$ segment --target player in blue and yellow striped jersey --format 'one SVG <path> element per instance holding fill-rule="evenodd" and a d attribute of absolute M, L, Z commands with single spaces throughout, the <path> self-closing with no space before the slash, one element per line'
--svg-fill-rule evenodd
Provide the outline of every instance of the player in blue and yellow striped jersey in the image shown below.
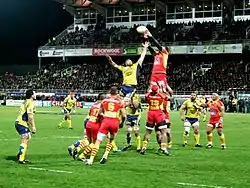
<path fill-rule="evenodd" d="M 205 95 L 203 95 L 199 98 L 199 102 L 200 106 L 202 106 L 201 114 L 203 114 L 203 122 L 207 121 L 206 120 L 207 109 L 206 108 L 206 103 L 207 101 Z"/>
<path fill-rule="evenodd" d="M 58 126 L 60 129 L 65 121 L 69 124 L 68 125 L 69 129 L 72 129 L 71 116 L 71 112 L 75 113 L 75 109 L 77 100 L 76 100 L 74 91 L 70 91 L 70 93 L 64 100 L 62 107 L 62 113 L 63 111 L 65 115 L 63 119 L 59 124 Z"/>
<path fill-rule="evenodd" d="M 118 65 L 114 62 L 110 56 L 106 56 L 109 61 L 110 64 L 114 67 L 121 71 L 123 76 L 123 83 L 121 87 L 121 90 L 120 95 L 123 97 L 127 97 L 129 98 L 135 93 L 137 84 L 138 84 L 137 81 L 138 75 L 147 51 L 149 44 L 150 43 L 146 42 L 143 45 L 143 50 L 139 59 L 136 63 L 134 63 L 129 59 L 128 58 L 125 62 L 125 66 L 119 65 Z"/>
<path fill-rule="evenodd" d="M 133 130 L 136 138 L 136 143 L 137 151 L 139 152 L 141 149 L 141 139 L 139 133 L 139 129 L 141 113 L 142 110 L 141 105 L 141 99 L 139 94 L 134 94 L 130 101 L 125 101 L 127 117 L 126 121 L 127 131 L 126 138 L 127 142 L 125 147 L 123 148 L 123 152 L 132 146 L 131 141 L 132 134 L 131 136 L 131 134 Z"/>
<path fill-rule="evenodd" d="M 31 132 L 34 134 L 36 133 L 36 128 L 34 118 L 35 109 L 34 102 L 33 102 L 36 97 L 35 96 L 35 92 L 34 94 L 33 90 L 28 90 L 27 89 L 25 98 L 26 97 L 25 101 L 21 104 L 17 119 L 16 119 L 15 123 L 15 127 L 19 135 L 20 135 L 21 141 L 18 152 L 17 157 L 20 164 L 24 164 L 28 161 L 25 158 L 28 145 L 28 144 L 31 137 L 30 131 Z"/>
<path fill-rule="evenodd" d="M 187 141 L 189 134 L 191 126 L 192 127 L 194 131 L 195 147 L 201 147 L 199 140 L 200 140 L 199 125 L 199 118 L 201 110 L 201 106 L 199 105 L 199 101 L 197 100 L 196 95 L 195 93 L 191 93 L 191 97 L 183 103 L 179 110 L 182 122 L 183 120 L 184 122 L 184 129 L 183 138 L 184 140 L 183 147 L 186 147 L 188 141 Z M 184 113 L 185 111 L 185 115 Z"/>

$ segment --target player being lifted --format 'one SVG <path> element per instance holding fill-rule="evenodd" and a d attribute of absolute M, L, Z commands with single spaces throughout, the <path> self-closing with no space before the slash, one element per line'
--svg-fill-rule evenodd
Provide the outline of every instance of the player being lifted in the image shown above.
<path fill-rule="evenodd" d="M 139 94 L 135 94 L 131 99 L 132 100 L 128 103 L 130 104 L 126 104 L 126 100 L 125 102 L 127 117 L 126 121 L 127 131 L 127 135 L 126 133 L 127 139 L 126 137 L 127 142 L 126 146 L 123 148 L 123 152 L 132 146 L 131 141 L 131 134 L 133 130 L 136 138 L 136 143 L 137 151 L 139 152 L 141 149 L 141 139 L 139 133 L 139 129 L 141 113 L 141 99 Z"/>
<path fill-rule="evenodd" d="M 17 157 L 20 164 L 24 164 L 28 161 L 25 158 L 26 153 L 29 141 L 31 137 L 30 130 L 34 135 L 36 132 L 36 128 L 34 118 L 35 108 L 34 104 L 35 94 L 33 91 L 34 90 L 27 90 L 26 93 L 26 100 L 21 104 L 18 116 L 15 122 L 15 127 L 19 135 L 20 135 L 21 141 L 18 152 Z"/>
<path fill-rule="evenodd" d="M 152 72 L 150 80 L 151 87 L 153 85 L 158 85 L 160 90 L 161 91 L 166 92 L 167 85 L 168 85 L 166 75 L 169 52 L 169 49 L 162 46 L 160 44 L 152 35 L 148 30 L 144 33 L 144 37 L 147 38 L 149 38 L 159 51 L 154 50 L 151 46 L 148 46 L 148 48 L 151 54 L 154 56 L 154 60 Z M 169 92 L 171 94 L 173 93 L 172 89 L 168 86 Z"/>
<path fill-rule="evenodd" d="M 165 94 L 159 92 L 159 88 L 157 85 L 153 85 L 151 88 L 152 91 L 149 93 L 147 93 L 145 97 L 147 102 L 149 105 L 149 109 L 147 115 L 147 117 L 146 132 L 144 136 L 142 149 L 139 154 L 145 154 L 150 136 L 155 126 L 160 130 L 161 134 L 160 136 L 161 140 L 161 145 L 159 149 L 159 151 L 166 155 L 169 155 L 169 151 L 167 149 L 167 132 L 168 126 L 166 121 L 166 117 L 161 107 L 163 101 L 167 100 L 167 98 Z"/>
<path fill-rule="evenodd" d="M 75 113 L 75 109 L 77 100 L 76 100 L 74 91 L 72 91 L 74 90 L 70 91 L 69 95 L 65 98 L 63 103 L 62 106 L 62 113 L 63 111 L 65 115 L 61 123 L 59 123 L 58 128 L 61 128 L 64 122 L 67 122 L 68 124 L 69 129 L 72 129 L 71 114 L 71 112 Z"/>
<path fill-rule="evenodd" d="M 129 59 L 128 58 L 125 62 L 125 66 L 119 65 L 118 65 L 114 62 L 110 56 L 106 56 L 109 61 L 110 64 L 114 67 L 121 71 L 123 76 L 123 83 L 121 89 L 120 95 L 123 97 L 128 97 L 129 99 L 136 90 L 138 73 L 141 67 L 146 54 L 149 43 L 147 42 L 146 41 L 143 45 L 143 49 L 141 55 L 139 59 L 136 63 L 134 63 Z"/>
<path fill-rule="evenodd" d="M 208 109 L 209 107 L 210 116 L 209 123 L 208 121 L 207 128 L 207 139 L 208 141 L 207 148 L 212 148 L 213 146 L 212 139 L 213 135 L 212 132 L 216 127 L 217 131 L 217 132 L 220 138 L 221 145 L 221 149 L 226 149 L 225 138 L 223 131 L 223 120 L 224 114 L 225 108 L 224 110 L 224 105 L 220 99 L 219 100 L 219 96 L 217 93 L 213 93 L 212 96 L 212 100 L 210 100 L 207 104 Z"/>
<path fill-rule="evenodd" d="M 117 88 L 115 87 L 111 87 L 110 91 L 110 95 L 103 100 L 102 103 L 101 108 L 102 110 L 100 112 L 103 117 L 102 123 L 97 135 L 97 139 L 95 143 L 92 148 L 90 159 L 89 158 L 86 162 L 87 165 L 92 165 L 95 157 L 104 138 L 109 134 L 110 134 L 109 142 L 106 145 L 106 150 L 100 162 L 100 163 L 104 164 L 106 161 L 109 153 L 112 147 L 112 142 L 117 134 L 119 127 L 123 127 L 122 126 L 126 118 L 126 113 L 123 101 L 121 99 L 117 94 Z M 120 111 L 122 114 L 122 122 L 120 123 L 119 117 Z"/>
<path fill-rule="evenodd" d="M 195 93 L 191 93 L 191 97 L 183 103 L 179 110 L 182 122 L 183 120 L 184 122 L 184 126 L 183 141 L 184 139 L 183 147 L 185 147 L 187 146 L 190 129 L 192 127 L 194 131 L 195 147 L 201 147 L 199 140 L 200 140 L 199 125 L 199 119 L 201 108 L 201 107 L 198 103 L 197 98 L 196 100 L 196 95 Z M 184 114 L 185 111 L 185 116 Z"/>

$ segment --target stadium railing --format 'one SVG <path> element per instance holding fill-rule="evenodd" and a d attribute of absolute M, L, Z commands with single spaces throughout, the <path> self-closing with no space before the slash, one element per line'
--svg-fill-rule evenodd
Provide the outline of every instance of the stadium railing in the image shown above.
<path fill-rule="evenodd" d="M 70 90 L 62 89 L 35 89 L 35 92 L 38 93 L 56 93 L 58 94 L 69 93 Z M 79 93 L 89 95 L 95 95 L 99 93 L 106 93 L 109 91 L 105 90 L 75 90 L 76 93 Z M 0 89 L 0 92 L 3 93 L 11 93 L 20 92 L 24 92 L 27 90 L 25 89 Z M 174 95 L 189 95 L 194 91 L 174 91 Z M 199 94 L 203 93 L 202 94 L 210 95 L 215 92 L 213 91 L 197 91 L 198 95 Z M 218 91 L 220 92 L 216 92 L 220 95 L 227 95 L 228 91 Z M 144 94 L 148 91 L 144 90 L 138 90 L 137 92 L 140 94 Z M 245 92 L 248 93 L 250 92 Z"/>
<path fill-rule="evenodd" d="M 77 49 L 86 48 L 90 48 L 97 47 L 95 48 L 102 47 L 106 48 L 121 47 L 134 47 L 141 46 L 141 44 L 139 43 L 129 43 L 127 44 L 102 44 L 94 46 L 95 45 L 61 45 L 51 46 L 47 45 L 39 48 L 39 50 L 47 50 L 66 49 Z M 163 46 L 172 46 L 191 45 L 203 45 L 222 44 L 230 44 L 245 43 L 249 43 L 250 41 L 250 40 L 238 39 L 240 40 L 217 40 L 210 42 L 212 41 L 184 41 L 166 42 L 162 42 Z"/>

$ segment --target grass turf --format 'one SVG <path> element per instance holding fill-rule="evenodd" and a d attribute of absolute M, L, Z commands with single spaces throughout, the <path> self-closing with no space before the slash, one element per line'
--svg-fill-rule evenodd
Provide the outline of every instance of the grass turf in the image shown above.
<path fill-rule="evenodd" d="M 81 162 L 72 160 L 68 155 L 67 151 L 67 147 L 82 136 L 83 119 L 88 110 L 80 109 L 76 111 L 84 113 L 81 115 L 74 115 L 72 119 L 72 124 L 74 128 L 72 131 L 65 128 L 59 130 L 57 127 L 63 116 L 52 112 L 60 112 L 60 108 L 38 108 L 36 116 L 37 134 L 33 136 L 28 151 L 28 158 L 33 164 L 23 166 L 16 163 L 15 158 L 19 144 L 19 138 L 14 128 L 14 122 L 18 111 L 18 107 L 0 107 L 1 118 L 0 121 L 0 146 L 1 150 L 0 177 L 0 188 L 33 188 L 35 187 L 44 188 L 58 187 L 62 188 L 83 187 L 100 188 L 117 188 L 123 186 L 128 186 L 131 188 L 148 187 L 146 188 L 165 187 L 171 188 L 184 187 L 226 187 L 245 188 L 250 187 L 250 180 L 249 176 L 250 166 L 249 160 L 250 152 L 249 148 L 250 142 L 249 135 L 250 129 L 249 125 L 250 119 L 250 114 L 226 114 L 224 119 L 227 148 L 225 151 L 220 150 L 219 139 L 216 133 L 214 133 L 214 148 L 210 150 L 204 148 L 197 148 L 193 147 L 194 143 L 193 134 L 190 135 L 188 148 L 181 148 L 182 140 L 183 125 L 177 112 L 172 112 L 171 114 L 173 137 L 172 157 L 160 156 L 155 153 L 157 146 L 154 135 L 151 136 L 151 140 L 149 144 L 149 149 L 144 156 L 139 155 L 133 148 L 125 152 L 115 153 L 110 154 L 107 164 L 102 165 L 98 162 L 105 148 L 101 148 L 93 166 L 86 166 Z M 123 146 L 125 141 L 125 126 L 119 133 L 116 140 L 118 146 Z M 201 144 L 205 146 L 206 144 L 205 123 L 201 122 Z M 145 123 L 145 113 L 144 111 L 141 122 L 141 138 L 145 131 L 144 125 Z"/>

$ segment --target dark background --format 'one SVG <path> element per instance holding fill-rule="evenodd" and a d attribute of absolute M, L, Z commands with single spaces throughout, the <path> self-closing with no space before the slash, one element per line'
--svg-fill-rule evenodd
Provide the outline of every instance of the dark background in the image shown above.
<path fill-rule="evenodd" d="M 12 64 L 21 65 L 27 64 L 31 65 L 38 64 L 37 51 L 38 47 L 46 44 L 49 38 L 53 38 L 54 37 L 73 23 L 73 17 L 63 9 L 61 4 L 58 3 L 51 0 L 0 0 L 0 42 L 1 46 L 0 53 L 0 65 L 8 65 Z"/>

